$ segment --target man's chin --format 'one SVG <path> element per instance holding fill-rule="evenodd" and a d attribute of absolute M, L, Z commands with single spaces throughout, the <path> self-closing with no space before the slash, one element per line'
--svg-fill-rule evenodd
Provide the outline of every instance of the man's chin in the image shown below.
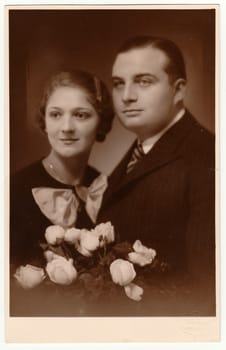
<path fill-rule="evenodd" d="M 135 117 L 133 121 L 132 118 L 129 120 L 120 120 L 121 125 L 128 130 L 134 133 L 139 135 L 140 133 L 144 131 L 145 127 L 139 124 L 137 120 L 135 120 Z"/>

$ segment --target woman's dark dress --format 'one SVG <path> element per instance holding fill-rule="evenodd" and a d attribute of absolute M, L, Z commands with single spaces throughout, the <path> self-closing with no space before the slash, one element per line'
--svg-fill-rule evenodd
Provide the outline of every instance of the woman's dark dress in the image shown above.
<path fill-rule="evenodd" d="M 10 315 L 15 316 L 57 315 L 64 315 L 66 309 L 61 310 L 60 305 L 55 309 L 56 303 L 52 303 L 52 309 L 49 301 L 55 297 L 50 293 L 48 300 L 48 291 L 45 291 L 45 299 L 43 293 L 40 293 L 40 287 L 24 291 L 20 288 L 16 286 L 13 276 L 16 268 L 21 265 L 32 264 L 36 266 L 44 266 L 45 262 L 43 251 L 39 244 L 45 241 L 44 235 L 47 227 L 54 224 L 41 212 L 32 195 L 32 188 L 41 187 L 47 187 L 61 189 L 70 189 L 75 192 L 74 186 L 64 184 L 51 177 L 46 171 L 41 161 L 38 161 L 23 169 L 12 176 L 10 183 L 10 253 L 11 277 L 11 292 Z M 91 229 L 94 225 L 82 205 L 78 214 L 75 227 Z M 88 187 L 100 173 L 88 165 L 84 177 L 83 185 Z M 41 297 L 40 305 L 38 301 Z M 70 308 L 68 307 L 67 313 Z"/>
<path fill-rule="evenodd" d="M 64 184 L 51 177 L 46 171 L 41 161 L 39 161 L 31 165 L 12 176 L 10 184 L 10 255 L 11 263 L 17 266 L 20 265 L 35 262 L 43 256 L 42 251 L 39 247 L 39 242 L 43 242 L 46 228 L 53 224 L 41 211 L 35 201 L 32 194 L 32 188 L 39 187 L 47 187 L 61 189 L 70 189 L 74 191 L 74 186 Z M 85 228 L 90 229 L 94 225 L 83 208 L 78 214 L 76 225 L 77 228 Z M 88 187 L 99 174 L 95 169 L 88 166 L 85 175 L 83 185 Z"/>

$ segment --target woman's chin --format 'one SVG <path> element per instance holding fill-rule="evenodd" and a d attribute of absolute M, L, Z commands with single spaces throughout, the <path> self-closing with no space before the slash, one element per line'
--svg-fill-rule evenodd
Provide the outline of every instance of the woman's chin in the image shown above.
<path fill-rule="evenodd" d="M 88 154 L 89 156 L 90 151 L 85 150 L 81 150 L 77 149 L 78 150 L 72 150 L 68 149 L 68 150 L 61 151 L 56 152 L 60 158 L 65 159 L 72 159 L 76 158 L 87 157 Z"/>

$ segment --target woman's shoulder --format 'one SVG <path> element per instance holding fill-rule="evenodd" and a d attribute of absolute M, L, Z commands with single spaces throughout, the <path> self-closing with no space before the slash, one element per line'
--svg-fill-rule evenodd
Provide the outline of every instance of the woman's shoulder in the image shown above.
<path fill-rule="evenodd" d="M 11 186 L 23 186 L 24 184 L 27 186 L 34 184 L 38 181 L 43 177 L 43 168 L 41 160 L 39 160 L 13 173 L 10 178 L 10 182 Z"/>
<path fill-rule="evenodd" d="M 60 183 L 49 175 L 45 170 L 41 160 L 39 160 L 27 166 L 12 174 L 10 179 L 10 183 L 11 187 L 16 188 L 30 188 L 38 186 L 45 186 L 56 187 L 60 185 Z M 84 185 L 88 186 L 102 173 L 92 166 L 87 165 L 85 173 L 84 181 Z M 66 186 L 69 187 L 71 186 Z"/>

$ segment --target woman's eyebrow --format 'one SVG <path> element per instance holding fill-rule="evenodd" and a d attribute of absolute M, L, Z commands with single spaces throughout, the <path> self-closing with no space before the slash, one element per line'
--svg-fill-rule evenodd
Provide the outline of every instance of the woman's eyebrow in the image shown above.
<path fill-rule="evenodd" d="M 58 106 L 50 105 L 48 105 L 47 108 L 50 109 L 54 109 L 61 110 L 62 108 Z"/>
<path fill-rule="evenodd" d="M 118 76 L 112 76 L 112 80 L 123 80 L 123 78 Z"/>
<path fill-rule="evenodd" d="M 91 108 L 87 106 L 88 107 L 83 107 L 81 106 L 79 107 L 80 106 L 72 108 L 72 111 L 90 111 L 91 109 Z"/>

